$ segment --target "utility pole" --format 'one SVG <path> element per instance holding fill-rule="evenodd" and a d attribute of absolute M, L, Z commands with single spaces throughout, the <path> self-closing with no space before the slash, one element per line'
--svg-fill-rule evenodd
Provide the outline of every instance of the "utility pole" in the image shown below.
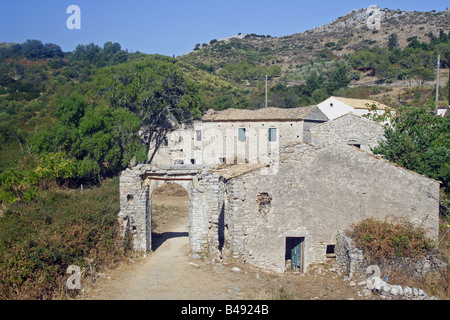
<path fill-rule="evenodd" d="M 438 106 L 439 88 L 439 77 L 440 59 L 440 55 L 438 55 L 437 68 L 436 85 L 436 101 L 435 114 L 437 114 L 438 110 Z"/>
<path fill-rule="evenodd" d="M 446 59 L 446 63 L 449 73 L 449 80 L 448 95 L 448 106 L 450 109 L 450 60 L 448 59 Z"/>
<path fill-rule="evenodd" d="M 266 74 L 265 87 L 265 108 L 269 107 L 268 106 L 268 83 L 267 85 L 268 80 L 268 76 Z"/>

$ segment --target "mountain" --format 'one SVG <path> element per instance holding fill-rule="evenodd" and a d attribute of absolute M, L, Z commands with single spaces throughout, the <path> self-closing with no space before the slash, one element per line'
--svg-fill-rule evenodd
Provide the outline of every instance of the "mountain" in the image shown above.
<path fill-rule="evenodd" d="M 325 25 L 303 32 L 279 37 L 251 34 L 232 36 L 222 40 L 213 39 L 210 43 L 198 46 L 191 52 L 181 57 L 181 59 L 206 70 L 218 73 L 227 64 L 231 63 L 236 64 L 244 61 L 268 67 L 279 66 L 281 70 L 280 76 L 286 75 L 290 70 L 301 67 L 316 59 L 325 58 L 336 59 L 362 49 L 377 46 L 386 47 L 392 33 L 397 34 L 399 48 L 404 48 L 408 43 L 408 39 L 415 37 L 420 41 L 428 41 L 430 32 L 437 37 L 441 29 L 448 34 L 450 30 L 450 9 L 440 12 L 424 12 L 414 11 L 410 12 L 398 10 L 384 9 L 374 6 L 363 9 L 357 9 Z"/>

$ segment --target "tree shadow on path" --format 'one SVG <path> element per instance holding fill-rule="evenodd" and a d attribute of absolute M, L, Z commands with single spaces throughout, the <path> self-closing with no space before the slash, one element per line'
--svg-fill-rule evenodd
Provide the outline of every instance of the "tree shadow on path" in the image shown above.
<path fill-rule="evenodd" d="M 156 251 L 166 240 L 173 238 L 184 237 L 188 237 L 190 233 L 186 232 L 165 232 L 161 233 L 152 233 L 152 251 Z"/>

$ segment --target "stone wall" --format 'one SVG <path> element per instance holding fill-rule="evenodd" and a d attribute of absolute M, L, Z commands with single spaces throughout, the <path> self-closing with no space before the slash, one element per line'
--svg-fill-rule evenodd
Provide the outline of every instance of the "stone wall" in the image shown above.
<path fill-rule="evenodd" d="M 286 237 L 304 238 L 303 246 L 304 264 L 305 271 L 311 263 L 323 263 L 327 258 L 327 246 L 336 246 L 336 236 L 339 230 L 344 230 L 353 223 L 357 223 L 368 217 L 383 218 L 403 218 L 416 225 L 420 225 L 427 229 L 429 238 L 437 239 L 438 231 L 438 211 L 439 183 L 435 181 L 398 167 L 351 146 L 339 145 L 320 147 L 304 144 L 281 147 L 279 171 L 272 175 L 262 175 L 260 170 L 227 180 L 227 205 L 225 209 L 225 218 L 229 235 L 228 244 L 234 256 L 243 258 L 254 265 L 279 272 L 283 272 L 285 268 L 285 259 Z"/>
<path fill-rule="evenodd" d="M 384 128 L 379 124 L 366 118 L 349 113 L 334 120 L 321 124 L 315 126 L 310 129 L 311 140 L 310 141 L 313 145 L 336 144 L 355 144 L 360 145 L 360 149 L 370 152 L 370 148 L 377 146 L 379 141 L 384 139 Z"/>
<path fill-rule="evenodd" d="M 141 169 L 142 165 L 134 168 L 123 171 L 120 177 L 120 211 L 118 217 L 122 235 L 126 239 L 128 234 L 131 238 L 133 250 L 147 252 L 151 250 L 151 206 L 149 194 L 149 186 L 143 184 L 143 177 Z"/>

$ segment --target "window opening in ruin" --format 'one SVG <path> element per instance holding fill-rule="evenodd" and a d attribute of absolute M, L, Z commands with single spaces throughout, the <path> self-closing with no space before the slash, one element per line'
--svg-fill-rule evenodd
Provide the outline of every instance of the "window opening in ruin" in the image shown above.
<path fill-rule="evenodd" d="M 272 198 L 268 193 L 264 192 L 260 193 L 259 193 L 257 197 L 257 201 L 258 209 L 260 213 L 266 214 L 270 211 Z"/>
<path fill-rule="evenodd" d="M 326 252 L 326 257 L 329 258 L 336 258 L 335 249 L 335 245 L 327 245 Z"/>
<path fill-rule="evenodd" d="M 134 197 L 134 195 L 128 194 L 127 197 L 127 201 L 129 202 L 133 201 Z"/>
<path fill-rule="evenodd" d="M 202 135 L 201 130 L 196 130 L 196 141 L 202 141 Z"/>
<path fill-rule="evenodd" d="M 303 272 L 303 250 L 305 237 L 286 237 L 285 256 L 286 270 L 290 270 L 299 272 Z"/>
<path fill-rule="evenodd" d="M 167 138 L 165 137 L 163 140 L 163 144 L 166 148 L 167 147 L 169 143 Z"/>
<path fill-rule="evenodd" d="M 360 143 L 359 144 L 357 140 L 353 139 L 350 140 L 349 141 L 348 139 L 347 144 L 350 145 L 354 146 L 360 149 L 361 148 L 361 144 Z"/>
<path fill-rule="evenodd" d="M 269 128 L 268 131 L 268 138 L 269 142 L 275 142 L 276 140 L 277 132 L 277 128 Z"/>
<path fill-rule="evenodd" d="M 246 140 L 246 129 L 244 128 L 238 128 L 238 140 L 242 142 L 245 142 Z"/>
<path fill-rule="evenodd" d="M 195 162 L 195 159 L 191 159 L 191 164 L 195 164 L 196 160 Z"/>

